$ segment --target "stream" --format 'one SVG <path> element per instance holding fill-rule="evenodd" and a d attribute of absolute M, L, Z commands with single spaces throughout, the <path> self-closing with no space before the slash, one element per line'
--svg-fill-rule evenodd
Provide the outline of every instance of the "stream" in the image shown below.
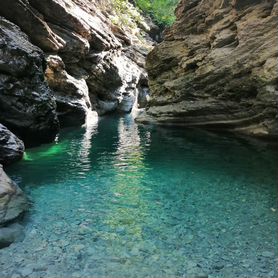
<path fill-rule="evenodd" d="M 25 238 L 0 251 L 0 277 L 155 277 L 277 277 L 278 248 L 277 185 L 278 156 L 276 148 L 264 142 L 249 140 L 228 134 L 218 134 L 199 130 L 138 125 L 130 115 L 122 117 L 110 116 L 91 120 L 86 127 L 65 129 L 60 134 L 56 142 L 27 150 L 23 160 L 7 168 L 7 172 L 27 194 L 32 202 L 30 210 L 23 220 Z"/>

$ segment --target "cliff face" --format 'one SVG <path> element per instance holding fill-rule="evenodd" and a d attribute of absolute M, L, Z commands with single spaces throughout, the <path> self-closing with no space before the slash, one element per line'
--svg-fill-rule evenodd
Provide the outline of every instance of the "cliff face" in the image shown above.
<path fill-rule="evenodd" d="M 182 0 L 176 11 L 177 21 L 165 34 L 165 40 L 148 55 L 147 62 L 147 68 L 149 75 L 149 83 L 151 90 L 151 100 L 147 113 L 140 116 L 138 120 L 144 122 L 175 123 L 190 126 L 199 126 L 230 129 L 256 135 L 278 136 L 277 98 L 278 94 L 278 35 L 277 30 L 278 4 L 277 0 L 255 0 L 251 1 L 239 0 Z"/>
<path fill-rule="evenodd" d="M 95 110 L 100 114 L 116 111 L 123 113 L 130 112 L 140 90 L 141 78 L 146 79 L 146 73 L 144 69 L 145 57 L 152 44 L 145 32 L 139 29 L 136 21 L 130 17 L 125 24 L 112 23 L 114 19 L 122 16 L 113 12 L 113 1 L 107 0 L 98 1 L 80 0 L 0 0 L 0 76 L 0 122 L 4 124 L 26 142 L 34 140 L 44 142 L 53 140 L 58 130 L 58 119 L 61 126 L 82 125 L 89 110 Z"/>
<path fill-rule="evenodd" d="M 28 37 L 16 26 L 2 17 L 0 17 L 0 122 L 8 127 L 24 140 L 32 142 L 34 138 L 41 142 L 46 142 L 54 139 L 58 130 L 58 122 L 55 110 L 56 105 L 49 88 L 47 84 L 44 80 L 44 72 L 45 64 L 43 52 L 28 41 Z"/>

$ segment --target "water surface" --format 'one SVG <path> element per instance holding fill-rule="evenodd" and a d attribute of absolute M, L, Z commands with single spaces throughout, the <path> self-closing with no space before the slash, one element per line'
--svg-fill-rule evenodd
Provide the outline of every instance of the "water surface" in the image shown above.
<path fill-rule="evenodd" d="M 264 143 L 252 142 L 227 135 L 218 135 L 202 131 L 168 128 L 139 126 L 128 116 L 124 118 L 102 118 L 84 128 L 64 130 L 55 143 L 27 150 L 24 160 L 8 168 L 7 172 L 27 193 L 33 202 L 30 212 L 24 220 L 26 238 L 0 251 L 0 277 L 190 277 L 197 276 L 220 277 L 277 277 L 278 220 L 277 215 L 277 151 Z"/>

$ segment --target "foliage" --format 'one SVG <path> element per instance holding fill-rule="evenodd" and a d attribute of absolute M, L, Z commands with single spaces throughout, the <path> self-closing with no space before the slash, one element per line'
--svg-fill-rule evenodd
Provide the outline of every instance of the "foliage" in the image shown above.
<path fill-rule="evenodd" d="M 175 20 L 175 18 L 174 11 L 179 1 L 180 0 L 135 0 L 138 7 L 144 12 L 150 15 L 155 22 L 160 25 L 167 26 L 171 25 Z"/>
<path fill-rule="evenodd" d="M 130 20 L 138 23 L 139 22 L 143 21 L 143 20 L 138 12 L 138 9 L 134 8 L 129 2 L 134 2 L 139 9 L 145 14 L 149 15 L 153 19 L 155 23 L 161 26 L 168 26 L 172 24 L 175 20 L 175 16 L 174 11 L 179 1 L 180 0 L 135 0 L 131 1 L 125 0 L 110 0 L 112 7 L 118 17 L 113 20 L 118 21 L 116 25 L 130 25 Z"/>
<path fill-rule="evenodd" d="M 138 10 L 130 4 L 128 0 L 111 0 L 110 2 L 112 6 L 111 7 L 114 11 L 115 12 L 115 16 L 110 18 L 113 24 L 120 26 L 121 28 L 126 27 L 134 28 L 136 27 L 138 22 L 142 22 L 144 20 L 143 19 Z"/>

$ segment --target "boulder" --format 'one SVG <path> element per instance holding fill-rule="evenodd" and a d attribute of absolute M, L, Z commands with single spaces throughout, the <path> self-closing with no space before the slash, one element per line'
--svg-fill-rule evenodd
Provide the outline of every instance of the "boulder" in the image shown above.
<path fill-rule="evenodd" d="M 3 248 L 8 246 L 14 242 L 22 240 L 24 237 L 24 227 L 21 225 L 17 223 L 13 223 L 13 224 L 0 228 L 0 248 Z"/>
<path fill-rule="evenodd" d="M 244 1 L 238 0 L 210 0 L 206 1 L 196 0 L 182 0 L 176 10 L 177 22 L 164 33 L 165 40 L 151 51 L 147 58 L 147 68 L 149 75 L 149 84 L 151 91 L 151 99 L 146 113 L 140 116 L 137 120 L 143 122 L 171 123 L 179 125 L 226 129 L 258 136 L 273 137 L 278 137 L 278 77 L 277 73 L 278 63 L 278 35 L 277 30 L 278 2 L 273 0 Z"/>
<path fill-rule="evenodd" d="M 6 174 L 3 169 L 2 165 L 0 165 L 0 225 L 6 224 L 6 223 L 16 219 L 19 215 L 20 215 L 28 208 L 28 204 L 27 199 L 22 191 Z"/>
<path fill-rule="evenodd" d="M 60 57 L 56 55 L 49 55 L 47 58 L 47 68 L 45 73 L 47 81 L 54 94 L 57 106 L 57 112 L 61 127 L 77 125 L 82 125 L 85 121 L 87 113 L 91 108 L 88 88 L 86 82 L 83 78 L 77 79 L 67 73 L 65 69 L 65 65 Z"/>
<path fill-rule="evenodd" d="M 15 161 L 19 160 L 23 157 L 24 149 L 24 143 L 11 132 L 4 126 L 0 123 L 0 164 L 9 164 Z"/>

